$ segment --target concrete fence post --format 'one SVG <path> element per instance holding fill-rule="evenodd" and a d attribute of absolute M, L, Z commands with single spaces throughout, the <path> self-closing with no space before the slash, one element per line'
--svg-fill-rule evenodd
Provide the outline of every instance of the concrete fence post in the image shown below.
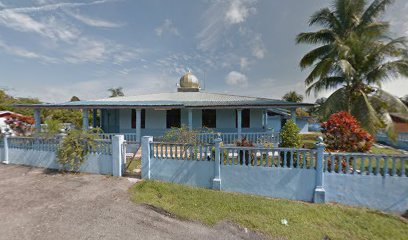
<path fill-rule="evenodd" d="M 6 131 L 4 135 L 4 156 L 3 163 L 5 164 L 9 164 L 9 154 L 8 143 L 8 139 L 10 135 L 10 133 L 8 129 L 6 129 Z"/>
<path fill-rule="evenodd" d="M 215 163 L 214 167 L 214 171 L 215 175 L 213 181 L 213 189 L 217 190 L 221 190 L 221 161 L 220 157 L 221 153 L 220 149 L 220 145 L 222 141 L 222 140 L 219 136 L 214 140 L 215 144 L 215 159 L 214 163 Z"/>
<path fill-rule="evenodd" d="M 314 200 L 312 200 L 316 203 L 324 203 L 325 201 L 324 177 L 323 167 L 324 155 L 325 144 L 323 143 L 323 139 L 322 137 L 318 137 L 316 145 L 317 152 L 316 165 L 316 184 L 314 192 Z"/>
<path fill-rule="evenodd" d="M 124 172 L 123 165 L 122 146 L 124 142 L 124 135 L 116 135 L 112 137 L 112 175 L 115 176 L 122 176 L 123 170 Z"/>
<path fill-rule="evenodd" d="M 151 150 L 152 152 L 150 145 L 153 141 L 153 137 L 151 136 L 143 136 L 142 139 L 142 144 L 141 146 L 142 150 L 141 169 L 141 173 L 142 179 L 150 179 L 151 177 Z"/>

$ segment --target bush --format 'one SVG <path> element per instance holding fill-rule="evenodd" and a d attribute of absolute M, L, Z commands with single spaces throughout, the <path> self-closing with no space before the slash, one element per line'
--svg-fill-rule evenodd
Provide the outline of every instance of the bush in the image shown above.
<path fill-rule="evenodd" d="M 96 140 L 98 136 L 99 129 L 93 129 L 88 131 L 82 130 L 73 130 L 69 131 L 67 135 L 63 139 L 59 145 L 57 151 L 57 161 L 62 167 L 62 169 L 70 171 L 79 171 L 80 167 L 86 160 L 87 156 L 92 148 L 96 148 L 97 144 Z"/>
<path fill-rule="evenodd" d="M 163 139 L 161 139 L 165 142 L 169 142 L 183 144 L 190 144 L 194 146 L 196 146 L 199 142 L 199 140 L 198 135 L 200 133 L 196 130 L 192 130 L 190 131 L 187 126 L 183 125 L 179 128 L 172 128 L 164 134 Z"/>
<path fill-rule="evenodd" d="M 282 129 L 280 133 L 280 137 L 281 141 L 280 147 L 293 148 L 297 148 L 301 147 L 301 141 L 302 139 L 300 133 L 299 135 L 300 130 L 294 122 L 293 120 L 288 120 Z"/>
<path fill-rule="evenodd" d="M 321 125 L 327 150 L 332 151 L 359 152 L 366 152 L 370 150 L 373 144 L 374 140 L 373 138 L 367 131 L 360 127 L 360 125 L 356 119 L 348 112 L 339 112 L 331 115 L 328 120 Z"/>
<path fill-rule="evenodd" d="M 251 164 L 253 165 L 254 161 L 254 154 L 251 154 L 251 157 L 250 155 L 250 151 L 246 151 L 240 150 L 239 153 L 240 165 L 243 165 L 244 162 L 243 161 L 245 156 L 245 165 L 249 165 L 249 161 L 251 160 Z M 246 137 L 244 137 L 241 141 L 237 141 L 236 144 L 236 146 L 241 147 L 254 147 L 254 145 L 252 142 L 248 141 Z M 244 157 L 244 153 L 245 151 L 245 155 Z"/>

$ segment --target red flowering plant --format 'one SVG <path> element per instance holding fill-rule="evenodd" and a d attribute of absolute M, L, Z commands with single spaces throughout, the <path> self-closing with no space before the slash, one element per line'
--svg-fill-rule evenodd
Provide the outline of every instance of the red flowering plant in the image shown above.
<path fill-rule="evenodd" d="M 328 120 L 321 125 L 327 152 L 328 151 L 337 152 L 366 152 L 370 150 L 374 142 L 374 138 L 367 131 L 360 127 L 360 125 L 356 119 L 349 113 L 343 111 L 331 115 Z M 335 159 L 339 162 L 341 162 L 343 171 L 345 171 L 346 164 L 345 159 Z M 330 169 L 331 163 L 329 160 L 328 164 Z M 338 169 L 338 164 L 337 162 L 335 168 Z"/>
<path fill-rule="evenodd" d="M 360 127 L 360 125 L 356 119 L 348 112 L 339 112 L 331 115 L 328 120 L 321 125 L 327 150 L 332 151 L 359 152 L 366 152 L 370 150 L 373 144 L 374 139 L 367 131 Z"/>
<path fill-rule="evenodd" d="M 18 136 L 26 136 L 31 134 L 32 132 L 32 127 L 31 127 L 34 121 L 31 118 L 27 117 L 10 117 L 6 119 L 5 122 L 14 133 Z"/>

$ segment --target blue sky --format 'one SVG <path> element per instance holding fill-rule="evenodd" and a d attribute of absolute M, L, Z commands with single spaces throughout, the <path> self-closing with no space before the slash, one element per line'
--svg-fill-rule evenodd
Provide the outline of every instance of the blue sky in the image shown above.
<path fill-rule="evenodd" d="M 13 95 L 37 97 L 46 102 L 67 101 L 73 94 L 82 99 L 106 98 L 108 88 L 122 86 L 126 95 L 132 95 L 156 92 L 171 92 L 176 90 L 176 85 L 181 75 L 189 69 L 200 79 L 206 91 L 275 98 L 280 98 L 286 91 L 293 90 L 303 93 L 305 89 L 303 81 L 308 71 L 301 71 L 298 66 L 299 59 L 312 46 L 296 45 L 294 39 L 299 32 L 313 30 L 307 26 L 308 17 L 315 11 L 332 3 L 326 0 L 184 0 L 86 0 L 82 1 L 54 0 L 14 1 L 0 0 L 0 86 Z M 399 0 L 388 11 L 386 19 L 392 22 L 395 36 L 408 35 L 408 2 Z M 383 88 L 398 96 L 408 95 L 408 79 L 397 79 L 384 84 Z M 315 96 L 309 96 L 306 101 L 314 101 Z M 318 96 L 328 96 L 329 91 Z"/>

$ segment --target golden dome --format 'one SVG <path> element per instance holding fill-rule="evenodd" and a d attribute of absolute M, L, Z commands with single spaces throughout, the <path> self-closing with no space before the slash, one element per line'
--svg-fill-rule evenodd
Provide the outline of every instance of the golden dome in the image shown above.
<path fill-rule="evenodd" d="M 199 91 L 200 87 L 198 78 L 189 71 L 181 77 L 178 90 L 181 91 L 191 91 L 196 92 L 194 91 Z"/>

